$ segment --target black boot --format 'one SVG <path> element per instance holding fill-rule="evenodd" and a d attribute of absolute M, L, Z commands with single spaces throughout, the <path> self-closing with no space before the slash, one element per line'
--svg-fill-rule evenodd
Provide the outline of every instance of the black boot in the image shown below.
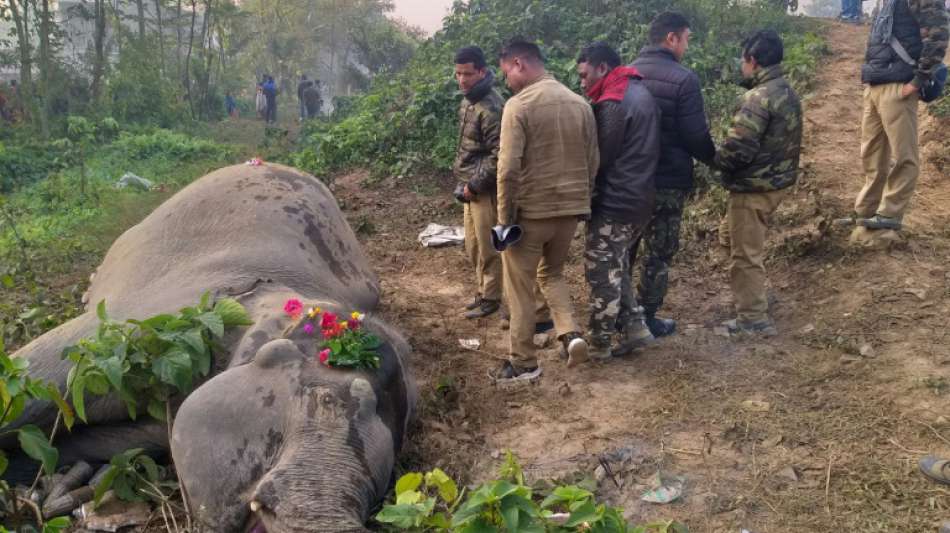
<path fill-rule="evenodd" d="M 474 319 L 486 317 L 498 311 L 500 307 L 500 302 L 496 300 L 490 300 L 482 299 L 478 307 L 471 310 L 465 313 L 464 316 L 467 319 Z"/>
<path fill-rule="evenodd" d="M 647 315 L 645 319 L 646 324 L 654 338 L 658 338 L 671 335 L 675 332 L 676 326 L 676 321 L 672 319 L 660 318 L 653 315 Z"/>

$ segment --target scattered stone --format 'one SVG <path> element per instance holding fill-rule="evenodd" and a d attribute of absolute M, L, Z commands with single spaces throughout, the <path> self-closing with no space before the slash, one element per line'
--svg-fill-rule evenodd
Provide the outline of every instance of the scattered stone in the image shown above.
<path fill-rule="evenodd" d="M 913 295 L 921 301 L 927 300 L 927 292 L 925 289 L 913 288 L 905 288 L 904 293 Z"/>
<path fill-rule="evenodd" d="M 559 395 L 563 397 L 571 394 L 572 392 L 570 385 L 566 382 L 564 382 L 559 385 L 558 390 Z"/>
<path fill-rule="evenodd" d="M 859 352 L 861 356 L 871 358 L 875 357 L 876 353 L 873 347 L 870 343 L 865 343 L 859 348 Z"/>
<path fill-rule="evenodd" d="M 547 333 L 534 334 L 533 342 L 536 348 L 541 349 L 547 348 L 550 344 L 552 339 L 551 335 Z"/>
<path fill-rule="evenodd" d="M 800 476 L 796 469 L 792 466 L 789 466 L 779 471 L 777 475 L 782 478 L 787 479 L 791 481 L 796 483 L 800 481 Z"/>
<path fill-rule="evenodd" d="M 713 333 L 718 336 L 729 338 L 730 334 L 728 327 L 722 326 L 717 326 L 713 328 Z"/>
<path fill-rule="evenodd" d="M 502 454 L 501 451 L 496 449 L 497 450 L 493 450 L 490 454 L 492 459 L 498 459 L 500 458 Z"/>
<path fill-rule="evenodd" d="M 858 363 L 862 361 L 861 357 L 857 357 L 852 355 L 844 355 L 838 360 L 843 364 L 847 364 Z"/>
<path fill-rule="evenodd" d="M 594 479 L 599 483 L 603 481 L 606 477 L 606 471 L 602 465 L 598 465 L 594 471 Z"/>
<path fill-rule="evenodd" d="M 762 442 L 762 446 L 768 448 L 773 448 L 779 445 L 783 440 L 784 436 L 780 434 L 774 435 L 767 438 Z"/>
<path fill-rule="evenodd" d="M 809 334 L 815 331 L 816 327 L 814 324 L 809 323 L 802 328 L 801 333 L 804 334 Z"/>
<path fill-rule="evenodd" d="M 769 402 L 754 400 L 747 400 L 742 402 L 742 407 L 748 411 L 757 412 L 766 412 L 770 410 L 771 406 Z"/>

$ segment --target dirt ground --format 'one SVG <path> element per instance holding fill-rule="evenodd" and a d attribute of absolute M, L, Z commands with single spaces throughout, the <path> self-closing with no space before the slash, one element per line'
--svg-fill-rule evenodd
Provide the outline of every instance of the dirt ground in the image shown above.
<path fill-rule="evenodd" d="M 385 290 L 383 314 L 407 332 L 415 349 L 414 369 L 420 389 L 419 421 L 403 457 L 402 469 L 441 468 L 469 483 L 492 475 L 504 450 L 512 450 L 533 480 L 576 480 L 592 476 L 602 456 L 615 475 L 601 478 L 598 491 L 612 503 L 624 507 L 631 520 L 677 519 L 697 533 L 748 530 L 755 532 L 928 532 L 950 517 L 950 489 L 927 481 L 917 472 L 916 459 L 928 452 L 950 457 L 950 173 L 936 154 L 950 153 L 933 120 L 922 121 L 926 162 L 904 233 L 905 241 L 887 251 L 854 250 L 847 245 L 848 230 L 830 227 L 830 219 L 847 214 L 860 184 L 859 133 L 862 88 L 857 77 L 867 29 L 832 23 L 827 27 L 831 53 L 824 62 L 813 93 L 806 95 L 806 142 L 801 181 L 775 218 L 768 267 L 779 337 L 765 342 L 725 338 L 714 328 L 732 313 L 725 264 L 715 249 L 715 220 L 696 214 L 674 272 L 665 314 L 679 319 L 679 333 L 637 356 L 568 370 L 552 348 L 541 352 L 544 375 L 538 385 L 504 391 L 493 386 L 486 374 L 506 352 L 506 335 L 496 318 L 464 321 L 459 310 L 472 297 L 471 270 L 459 248 L 423 249 L 414 239 L 428 222 L 460 223 L 461 211 L 448 194 L 452 184 L 424 188 L 424 179 L 369 185 L 365 173 L 339 177 L 334 190 L 373 258 Z M 685 497 L 667 506 L 645 503 L 638 498 L 656 472 L 685 477 Z M 586 321 L 586 298 L 578 239 L 569 272 L 577 315 Z M 462 350 L 458 339 L 479 338 L 481 352 Z"/>

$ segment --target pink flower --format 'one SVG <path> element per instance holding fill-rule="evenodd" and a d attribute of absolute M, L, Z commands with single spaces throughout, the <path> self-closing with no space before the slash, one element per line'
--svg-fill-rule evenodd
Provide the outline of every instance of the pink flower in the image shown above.
<path fill-rule="evenodd" d="M 314 333 L 314 326 L 310 323 L 309 322 L 304 325 L 303 329 L 306 335 L 311 335 Z"/>
<path fill-rule="evenodd" d="M 321 323 L 321 329 L 328 329 L 336 325 L 337 321 L 337 315 L 331 312 L 327 311 L 323 315 Z"/>
<path fill-rule="evenodd" d="M 357 319 L 350 319 L 348 322 L 348 326 L 351 330 L 355 331 L 359 329 L 361 325 L 360 321 Z"/>
<path fill-rule="evenodd" d="M 303 305 L 301 301 L 295 298 L 291 298 L 285 303 L 284 310 L 288 315 L 295 319 L 299 317 L 303 310 Z"/>
<path fill-rule="evenodd" d="M 331 351 L 330 349 L 323 349 L 318 355 L 320 363 L 327 365 L 328 361 Z"/>

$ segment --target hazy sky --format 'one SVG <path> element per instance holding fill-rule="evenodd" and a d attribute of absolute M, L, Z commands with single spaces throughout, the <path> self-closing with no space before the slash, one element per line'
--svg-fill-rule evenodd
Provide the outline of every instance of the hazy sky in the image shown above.
<path fill-rule="evenodd" d="M 405 20 L 412 25 L 421 27 L 430 35 L 441 28 L 442 18 L 446 15 L 449 8 L 452 4 L 452 0 L 394 0 L 395 8 L 394 15 Z"/>

